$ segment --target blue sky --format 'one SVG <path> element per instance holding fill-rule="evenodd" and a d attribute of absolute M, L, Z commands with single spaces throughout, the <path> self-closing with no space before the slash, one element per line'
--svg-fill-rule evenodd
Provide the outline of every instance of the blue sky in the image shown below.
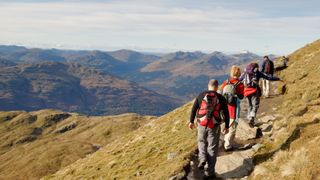
<path fill-rule="evenodd" d="M 261 54 L 268 53 L 287 54 L 306 44 L 320 38 L 320 1 L 312 0 L 307 1 L 287 0 L 181 0 L 97 0 L 90 1 L 76 0 L 45 0 L 41 1 L 29 0 L 12 0 L 10 1 L 0 1 L 0 22 L 1 26 L 0 37 L 0 44 L 13 44 L 49 48 L 86 49 L 114 50 L 123 48 L 143 51 L 166 52 L 179 50 L 192 51 L 200 50 L 206 52 L 218 51 L 233 52 L 247 50 Z"/>

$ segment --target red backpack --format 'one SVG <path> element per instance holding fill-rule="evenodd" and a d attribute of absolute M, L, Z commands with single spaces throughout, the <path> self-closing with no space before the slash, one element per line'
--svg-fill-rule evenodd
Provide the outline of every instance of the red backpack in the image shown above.
<path fill-rule="evenodd" d="M 217 124 L 220 124 L 220 111 L 219 113 L 220 108 L 220 104 L 217 93 L 215 92 L 207 92 L 202 100 L 199 111 L 198 112 L 197 118 L 198 118 L 200 125 L 212 128 Z"/>

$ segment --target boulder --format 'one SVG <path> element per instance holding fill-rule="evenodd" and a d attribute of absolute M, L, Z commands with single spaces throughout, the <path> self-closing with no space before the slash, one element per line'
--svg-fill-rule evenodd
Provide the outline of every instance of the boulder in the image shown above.
<path fill-rule="evenodd" d="M 270 132 L 272 129 L 273 125 L 271 124 L 264 124 L 260 126 L 260 127 L 263 133 L 264 132 Z"/>
<path fill-rule="evenodd" d="M 242 141 L 246 141 L 247 140 L 256 138 L 257 130 L 258 128 L 257 127 L 251 128 L 245 120 L 241 119 L 240 118 L 238 125 L 236 133 L 236 139 L 238 139 Z"/>
<path fill-rule="evenodd" d="M 268 123 L 269 121 L 273 121 L 277 118 L 273 115 L 267 115 L 265 116 L 264 116 L 260 118 L 259 119 L 260 122 L 264 123 Z"/>
<path fill-rule="evenodd" d="M 248 175 L 253 169 L 254 165 L 252 159 L 253 153 L 254 155 L 254 150 L 252 149 L 248 149 L 250 150 L 242 151 L 236 151 L 231 154 L 220 156 L 217 158 L 216 171 L 218 177 L 225 179 L 237 178 L 241 178 Z"/>

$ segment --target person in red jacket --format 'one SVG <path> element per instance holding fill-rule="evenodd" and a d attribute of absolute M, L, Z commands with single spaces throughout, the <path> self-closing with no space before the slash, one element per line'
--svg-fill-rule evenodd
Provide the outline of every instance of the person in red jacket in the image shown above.
<path fill-rule="evenodd" d="M 228 103 L 228 107 L 230 119 L 229 124 L 229 131 L 224 137 L 224 147 L 226 151 L 231 151 L 235 147 L 233 147 L 236 131 L 237 126 L 240 114 L 240 102 L 244 97 L 244 85 L 239 79 L 240 75 L 241 77 L 241 72 L 240 67 L 236 66 L 232 66 L 230 74 L 230 79 L 227 80 L 222 84 L 221 89 L 222 92 L 228 84 L 232 85 L 235 89 L 234 98 L 234 102 L 236 103 Z"/>

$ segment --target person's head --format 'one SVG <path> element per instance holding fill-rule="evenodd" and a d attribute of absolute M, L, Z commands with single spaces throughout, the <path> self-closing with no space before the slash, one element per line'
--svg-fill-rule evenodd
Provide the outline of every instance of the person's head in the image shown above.
<path fill-rule="evenodd" d="M 268 56 L 264 56 L 264 60 L 269 60 L 269 57 Z"/>
<path fill-rule="evenodd" d="M 231 67 L 230 76 L 232 78 L 239 78 L 241 75 L 241 71 L 239 66 L 234 65 Z"/>
<path fill-rule="evenodd" d="M 218 86 L 219 86 L 218 80 L 212 79 L 211 79 L 208 84 L 208 90 L 213 91 L 217 91 L 218 90 Z"/>
<path fill-rule="evenodd" d="M 256 68 L 259 72 L 259 64 L 256 62 L 252 62 L 251 64 L 254 68 L 255 66 L 255 70 Z"/>

